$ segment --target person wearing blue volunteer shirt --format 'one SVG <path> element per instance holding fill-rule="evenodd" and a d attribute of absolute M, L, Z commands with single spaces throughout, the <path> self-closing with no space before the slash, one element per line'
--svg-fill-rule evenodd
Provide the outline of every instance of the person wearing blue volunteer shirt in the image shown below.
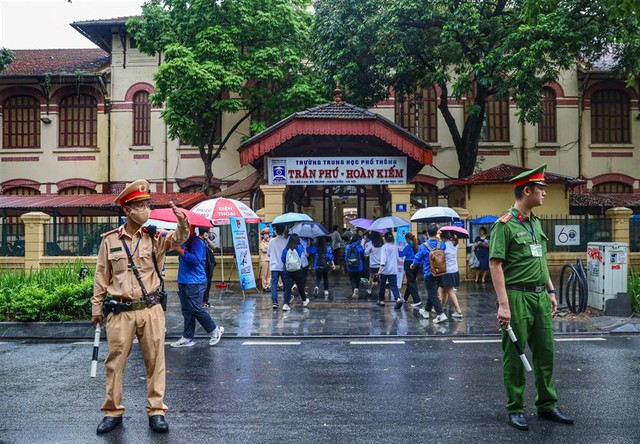
<path fill-rule="evenodd" d="M 414 258 L 411 268 L 415 268 L 422 263 L 425 285 L 427 291 L 428 299 L 426 306 L 419 311 L 423 318 L 428 319 L 432 307 L 435 308 L 437 315 L 433 320 L 435 324 L 448 321 L 446 314 L 444 314 L 442 305 L 437 292 L 440 278 L 432 275 L 429 259 L 430 250 L 426 247 L 427 242 L 432 249 L 440 248 L 445 251 L 446 247 L 445 244 L 437 239 L 438 226 L 434 224 L 430 224 L 427 229 L 428 240 L 420 246 Z"/>
<path fill-rule="evenodd" d="M 419 272 L 419 268 L 410 268 L 418 251 L 418 244 L 415 235 L 411 233 L 407 233 L 405 237 L 407 244 L 403 250 L 399 254 L 400 257 L 404 257 L 404 270 L 407 281 L 407 285 L 405 291 L 403 299 L 408 302 L 409 295 L 413 297 L 413 302 L 410 306 L 415 308 L 420 306 L 422 304 L 417 283 L 417 277 Z"/>
<path fill-rule="evenodd" d="M 302 258 L 305 252 L 303 247 L 297 234 L 291 234 L 287 242 L 286 246 L 282 251 L 281 256 L 281 260 L 284 265 L 284 287 L 283 298 L 284 302 L 282 310 L 287 311 L 291 309 L 289 304 L 294 300 L 291 294 L 292 288 L 295 282 L 298 288 L 298 292 L 303 302 L 303 307 L 307 307 L 310 301 L 306 296 L 304 287 L 305 273 L 302 263 Z"/>
<path fill-rule="evenodd" d="M 353 235 L 350 240 L 350 241 L 345 250 L 345 259 L 350 282 L 353 293 L 351 297 L 357 299 L 359 295 L 359 290 L 360 280 L 363 269 L 363 259 L 364 251 L 358 239 L 357 235 Z"/>
<path fill-rule="evenodd" d="M 329 296 L 329 290 L 328 276 L 329 270 L 335 270 L 334 257 L 331 247 L 327 245 L 327 239 L 324 237 L 319 237 L 316 244 L 307 248 L 307 252 L 309 255 L 314 254 L 314 268 L 316 272 L 316 276 L 314 290 L 314 295 L 318 296 L 320 281 L 321 277 L 324 284 L 324 296 L 327 300 Z"/>

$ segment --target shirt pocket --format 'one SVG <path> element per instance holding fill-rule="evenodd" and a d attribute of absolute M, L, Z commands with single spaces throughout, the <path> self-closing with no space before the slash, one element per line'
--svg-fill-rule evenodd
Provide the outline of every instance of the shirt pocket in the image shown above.
<path fill-rule="evenodd" d="M 121 274 L 126 272 L 128 268 L 128 261 L 127 256 L 125 252 L 121 251 L 122 252 L 109 253 L 108 258 L 111 264 L 112 269 L 114 274 Z"/>
<path fill-rule="evenodd" d="M 138 255 L 139 264 L 138 265 L 141 271 L 154 270 L 154 267 L 152 255 L 152 249 L 151 244 L 147 246 L 141 246 Z"/>
<path fill-rule="evenodd" d="M 531 249 L 530 245 L 533 243 L 529 234 L 524 236 L 516 236 L 514 240 L 514 247 L 515 252 L 518 257 L 531 257 Z"/>

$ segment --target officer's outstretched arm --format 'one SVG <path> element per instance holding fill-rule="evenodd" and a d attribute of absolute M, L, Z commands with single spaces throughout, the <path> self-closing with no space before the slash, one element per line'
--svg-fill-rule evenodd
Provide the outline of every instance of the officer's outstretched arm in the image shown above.
<path fill-rule="evenodd" d="M 505 284 L 504 273 L 502 267 L 502 259 L 491 258 L 489 264 L 492 280 L 498 299 L 498 310 L 497 317 L 499 321 L 505 328 L 509 325 L 510 319 L 510 309 L 507 296 Z"/>

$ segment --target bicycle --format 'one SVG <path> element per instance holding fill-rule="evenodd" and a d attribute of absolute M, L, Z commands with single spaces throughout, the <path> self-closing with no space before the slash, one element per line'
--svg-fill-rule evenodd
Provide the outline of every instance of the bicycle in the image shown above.
<path fill-rule="evenodd" d="M 576 264 L 565 264 L 562 269 L 560 275 L 560 281 L 558 297 L 558 304 L 562 304 L 565 293 L 567 305 L 570 311 L 576 314 L 580 313 L 586 310 L 588 299 L 588 285 L 586 272 L 581 258 L 577 258 Z M 569 272 L 565 282 L 565 273 Z"/>

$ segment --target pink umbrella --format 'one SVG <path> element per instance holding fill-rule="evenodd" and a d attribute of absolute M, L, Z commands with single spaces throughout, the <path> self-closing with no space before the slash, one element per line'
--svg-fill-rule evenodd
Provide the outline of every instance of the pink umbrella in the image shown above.
<path fill-rule="evenodd" d="M 445 226 L 440 228 L 440 231 L 447 231 L 453 234 L 455 234 L 460 238 L 469 238 L 469 234 L 467 230 L 463 228 L 455 226 Z"/>
<path fill-rule="evenodd" d="M 151 209 L 149 216 L 149 220 L 156 221 L 169 222 L 177 225 L 177 219 L 171 208 Z M 180 209 L 186 216 L 191 226 L 200 227 L 206 227 L 210 228 L 212 225 L 210 220 L 201 215 L 185 209 Z"/>
<path fill-rule="evenodd" d="M 245 223 L 259 223 L 260 219 L 255 212 L 242 202 L 232 199 L 220 198 L 203 201 L 194 206 L 191 210 L 195 213 L 199 214 L 212 221 L 214 225 L 229 225 L 231 216 L 245 219 Z"/>

